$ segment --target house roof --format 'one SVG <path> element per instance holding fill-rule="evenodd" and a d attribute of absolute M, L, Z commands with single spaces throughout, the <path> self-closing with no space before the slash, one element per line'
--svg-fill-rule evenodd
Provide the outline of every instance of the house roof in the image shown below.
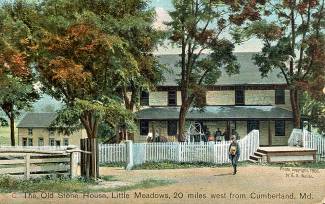
<path fill-rule="evenodd" d="M 186 119 L 193 120 L 197 119 L 204 120 L 217 120 L 234 119 L 238 120 L 245 119 L 292 119 L 292 112 L 278 107 L 272 106 L 206 106 L 203 111 L 199 111 L 201 110 L 196 108 L 191 108 L 186 115 Z M 137 119 L 154 120 L 178 120 L 179 117 L 180 107 L 151 107 L 149 108 L 143 109 L 137 112 L 136 115 Z"/>
<path fill-rule="evenodd" d="M 45 112 L 43 113 L 26 113 L 26 115 L 22 118 L 17 126 L 17 128 L 46 128 L 50 127 L 51 123 L 56 119 L 57 115 L 57 114 L 53 112 L 49 112 L 45 113 Z"/>
<path fill-rule="evenodd" d="M 259 85 L 263 84 L 267 85 L 276 84 L 286 84 L 284 77 L 280 73 L 280 71 L 273 70 L 273 71 L 269 73 L 267 77 L 262 78 L 259 69 L 259 67 L 255 65 L 252 59 L 253 55 L 257 53 L 248 52 L 246 53 L 234 53 L 240 65 L 240 72 L 241 73 L 229 76 L 224 69 L 221 69 L 222 73 L 221 76 L 215 84 L 219 86 L 240 85 Z M 169 55 L 159 55 L 158 57 L 159 61 L 167 67 L 167 69 L 164 73 L 165 81 L 160 84 L 160 86 L 177 86 L 177 82 L 180 78 L 181 69 L 177 65 L 181 57 L 177 54 L 171 54 Z"/>

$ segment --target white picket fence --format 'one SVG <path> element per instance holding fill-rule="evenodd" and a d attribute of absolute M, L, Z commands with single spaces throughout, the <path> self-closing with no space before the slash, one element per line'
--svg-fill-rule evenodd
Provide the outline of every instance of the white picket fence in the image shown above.
<path fill-rule="evenodd" d="M 288 141 L 289 146 L 297 146 L 306 148 L 315 149 L 317 150 L 316 161 L 325 161 L 325 136 L 316 133 L 312 133 L 304 129 L 305 130 L 297 129 L 293 129 L 293 130 Z"/>
<path fill-rule="evenodd" d="M 114 163 L 125 162 L 127 161 L 126 154 L 126 144 L 122 144 L 124 143 L 120 144 L 99 144 L 99 162 L 100 164 L 107 163 Z"/>
<path fill-rule="evenodd" d="M 133 143 L 128 146 L 125 144 L 101 144 L 99 147 L 99 163 L 130 162 L 128 157 L 132 157 L 132 163 L 135 165 L 141 164 L 147 162 L 160 162 L 164 161 L 185 162 L 207 162 L 221 164 L 230 162 L 228 158 L 228 149 L 230 144 L 229 140 L 215 143 L 214 142 L 200 143 L 179 143 L 175 142 L 165 143 Z M 259 146 L 259 130 L 254 130 L 239 141 L 241 155 L 239 160 L 242 161 L 248 160 L 250 155 L 253 155 Z M 132 150 L 128 150 L 128 148 L 132 148 Z M 132 152 L 132 156 L 130 156 L 130 152 Z"/>

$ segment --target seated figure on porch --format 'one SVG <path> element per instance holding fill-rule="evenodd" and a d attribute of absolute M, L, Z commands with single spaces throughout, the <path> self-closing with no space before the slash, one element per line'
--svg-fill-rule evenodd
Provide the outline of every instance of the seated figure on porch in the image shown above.
<path fill-rule="evenodd" d="M 240 137 L 237 131 L 235 130 L 237 129 L 232 129 L 231 135 L 234 135 L 238 141 L 239 139 L 240 141 Z"/>
<path fill-rule="evenodd" d="M 229 141 L 230 139 L 229 133 L 227 129 L 226 128 L 223 134 L 225 138 L 225 141 Z"/>
<path fill-rule="evenodd" d="M 148 143 L 157 142 L 168 142 L 168 139 L 166 137 L 162 136 L 160 136 L 160 135 L 156 133 L 156 135 L 154 138 L 153 133 L 149 132 L 147 136 L 147 139 L 146 139 Z"/>

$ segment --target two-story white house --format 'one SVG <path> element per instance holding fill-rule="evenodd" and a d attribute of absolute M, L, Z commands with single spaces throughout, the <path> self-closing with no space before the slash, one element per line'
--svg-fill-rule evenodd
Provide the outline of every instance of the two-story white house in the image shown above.
<path fill-rule="evenodd" d="M 286 145 L 291 132 L 293 128 L 292 114 L 288 87 L 285 81 L 278 72 L 272 72 L 266 77 L 262 78 L 259 69 L 254 63 L 251 58 L 254 53 L 236 53 L 237 59 L 240 64 L 240 74 L 230 76 L 223 70 L 221 76 L 215 84 L 207 87 L 206 98 L 206 106 L 203 112 L 197 109 L 191 108 L 186 117 L 188 123 L 196 121 L 207 127 L 213 135 L 218 128 L 223 132 L 228 132 L 228 134 L 234 129 L 241 138 L 254 129 L 260 130 L 260 145 L 264 146 L 281 145 Z M 144 142 L 148 133 L 154 130 L 158 131 L 160 135 L 167 137 L 169 141 L 176 141 L 176 136 L 178 133 L 178 119 L 181 102 L 181 93 L 177 82 L 180 78 L 180 69 L 175 66 L 179 60 L 179 55 L 161 55 L 159 58 L 161 63 L 169 66 L 173 73 L 169 72 L 164 73 L 165 81 L 157 86 L 156 91 L 148 92 L 142 92 L 140 98 L 141 109 L 136 113 L 138 121 L 139 131 L 134 137 L 135 142 Z"/>

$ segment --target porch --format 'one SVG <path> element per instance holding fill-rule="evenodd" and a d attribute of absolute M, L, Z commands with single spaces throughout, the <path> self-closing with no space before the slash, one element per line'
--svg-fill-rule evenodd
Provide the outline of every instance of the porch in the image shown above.
<path fill-rule="evenodd" d="M 272 147 L 259 147 L 255 153 L 253 154 L 255 155 L 250 156 L 250 161 L 257 162 L 277 163 L 294 162 L 312 162 L 316 161 L 316 156 L 317 150 L 313 149 L 300 147 L 286 146 L 274 146 Z"/>
<path fill-rule="evenodd" d="M 242 138 L 250 132 L 255 129 L 260 131 L 260 146 L 283 146 L 288 145 L 288 140 L 293 128 L 292 117 L 292 112 L 275 106 L 207 106 L 202 110 L 194 108 L 190 109 L 186 117 L 186 130 L 195 123 L 201 126 L 205 135 L 205 141 L 207 141 L 209 136 L 210 136 L 216 140 L 217 131 L 221 132 L 221 141 L 227 141 L 233 133 L 236 135 L 238 139 Z M 149 132 L 152 133 L 155 131 L 161 136 L 168 138 L 168 141 L 172 142 L 177 141 L 176 136 L 178 133 L 178 126 L 179 107 L 151 107 L 139 111 L 136 114 L 139 121 L 139 133 L 135 135 L 134 142 L 145 142 L 145 139 Z"/>

